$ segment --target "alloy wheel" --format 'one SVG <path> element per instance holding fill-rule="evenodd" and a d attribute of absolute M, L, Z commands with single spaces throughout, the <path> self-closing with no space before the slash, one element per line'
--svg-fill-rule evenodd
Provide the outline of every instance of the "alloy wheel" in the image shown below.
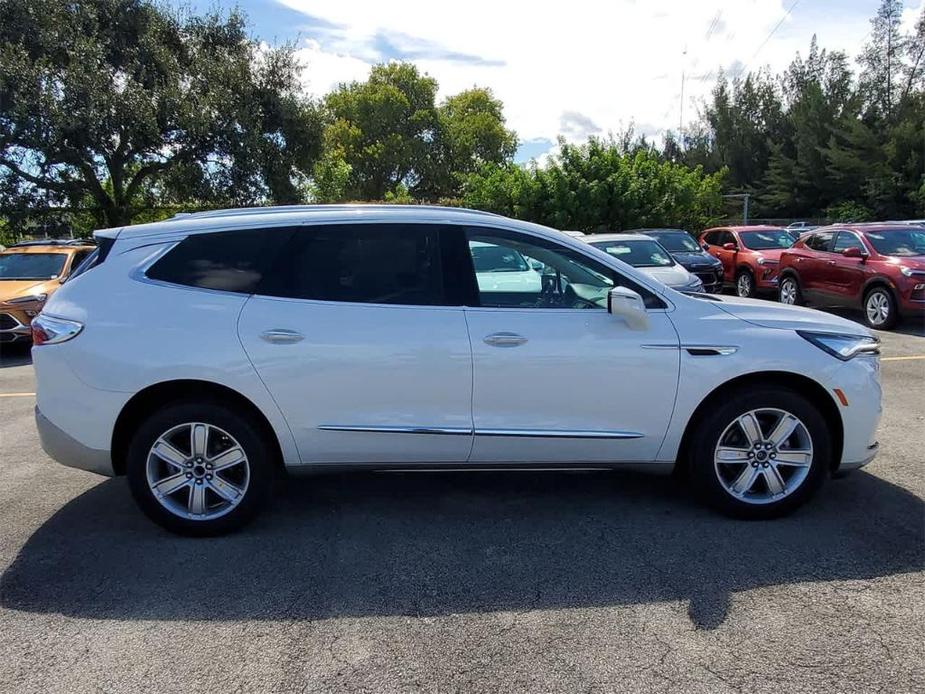
<path fill-rule="evenodd" d="M 250 479 L 250 466 L 243 448 L 230 434 L 215 426 L 199 422 L 189 422 L 172 427 L 155 440 L 147 455 L 146 472 L 148 487 L 152 495 L 165 509 L 182 518 L 197 520 L 211 520 L 225 515 L 237 506 L 245 497 Z"/>
<path fill-rule="evenodd" d="M 782 304 L 794 305 L 796 302 L 797 289 L 795 281 L 788 278 L 783 281 L 780 288 L 780 300 Z"/>
<path fill-rule="evenodd" d="M 869 295 L 865 304 L 865 309 L 868 320 L 872 325 L 882 325 L 888 321 L 890 316 L 890 304 L 889 297 L 881 290 L 876 290 Z"/>
<path fill-rule="evenodd" d="M 747 273 L 743 272 L 737 279 L 737 292 L 740 297 L 749 297 L 752 293 L 752 281 L 751 276 Z"/>
<path fill-rule="evenodd" d="M 776 502 L 797 490 L 807 478 L 813 461 L 812 439 L 805 424 L 793 414 L 777 408 L 763 408 L 746 412 L 731 422 L 720 436 L 714 452 L 714 470 L 724 490 L 738 500 L 751 504 L 766 504 Z"/>

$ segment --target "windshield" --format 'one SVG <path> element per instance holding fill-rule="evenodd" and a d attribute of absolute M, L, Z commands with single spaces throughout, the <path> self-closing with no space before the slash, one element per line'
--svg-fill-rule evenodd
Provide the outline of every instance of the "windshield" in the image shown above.
<path fill-rule="evenodd" d="M 592 243 L 593 246 L 606 252 L 635 267 L 661 267 L 670 266 L 675 264 L 668 252 L 656 242 L 651 240 L 616 240 L 612 241 L 603 241 Z"/>
<path fill-rule="evenodd" d="M 476 272 L 480 273 L 497 272 L 521 272 L 531 270 L 525 258 L 517 251 L 499 246 L 479 243 L 472 243 L 470 247 Z"/>
<path fill-rule="evenodd" d="M 874 232 L 866 232 L 866 236 L 879 254 L 891 256 L 916 256 L 925 255 L 925 229 L 903 228 L 899 229 Z"/>
<path fill-rule="evenodd" d="M 67 259 L 67 254 L 59 253 L 11 253 L 0 255 L 0 280 L 40 280 L 56 278 L 60 275 Z"/>
<path fill-rule="evenodd" d="M 666 249 L 671 252 L 700 252 L 702 250 L 694 239 L 686 232 L 649 232 L 646 234 L 653 237 Z"/>
<path fill-rule="evenodd" d="M 795 240 L 784 230 L 769 230 L 767 231 L 760 231 L 740 232 L 739 234 L 742 244 L 747 248 L 753 250 L 764 250 L 784 248 L 789 248 Z"/>

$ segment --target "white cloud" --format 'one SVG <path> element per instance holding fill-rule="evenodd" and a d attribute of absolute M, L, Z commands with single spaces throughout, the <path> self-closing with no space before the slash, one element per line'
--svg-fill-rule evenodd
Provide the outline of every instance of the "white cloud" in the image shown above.
<path fill-rule="evenodd" d="M 811 36 L 817 32 L 821 46 L 857 54 L 876 4 L 858 14 L 840 10 L 839 0 L 821 0 L 801 17 L 800 5 L 767 42 L 762 44 L 790 7 L 790 0 L 630 0 L 512 3 L 482 0 L 448 4 L 419 0 L 386 3 L 367 0 L 277 0 L 287 6 L 323 20 L 325 28 L 313 32 L 300 54 L 307 63 L 307 87 L 319 95 L 338 82 L 364 78 L 370 64 L 393 51 L 413 55 L 416 64 L 439 81 L 442 96 L 476 85 L 491 87 L 504 102 L 508 122 L 523 140 L 566 135 L 576 113 L 605 132 L 617 131 L 631 123 L 646 124 L 646 131 L 678 128 L 681 76 L 685 71 L 684 116 L 687 122 L 695 118 L 698 104 L 709 92 L 718 69 L 741 64 L 753 69 L 766 64 L 779 71 L 800 51 L 805 55 Z"/>

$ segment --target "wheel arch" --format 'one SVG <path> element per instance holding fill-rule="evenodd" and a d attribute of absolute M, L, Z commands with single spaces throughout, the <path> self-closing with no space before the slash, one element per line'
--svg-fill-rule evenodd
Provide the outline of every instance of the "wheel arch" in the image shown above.
<path fill-rule="evenodd" d="M 832 452 L 831 471 L 836 471 L 840 465 L 843 451 L 844 433 L 843 423 L 835 400 L 825 387 L 808 377 L 796 373 L 780 371 L 764 371 L 741 375 L 723 383 L 715 388 L 701 401 L 688 421 L 681 439 L 676 460 L 676 471 L 686 474 L 690 463 L 690 447 L 694 432 L 709 411 L 733 392 L 766 385 L 787 387 L 805 397 L 819 408 L 832 434 Z"/>
<path fill-rule="evenodd" d="M 263 412 L 248 398 L 234 389 L 213 382 L 193 379 L 183 379 L 160 382 L 149 386 L 136 393 L 124 406 L 118 416 L 113 431 L 111 449 L 112 465 L 116 475 L 125 475 L 127 453 L 133 433 L 145 416 L 153 410 L 175 402 L 191 399 L 212 401 L 227 405 L 245 414 L 255 422 L 270 447 L 271 456 L 280 471 L 285 471 L 281 446 L 277 434 Z"/>
<path fill-rule="evenodd" d="M 859 304 L 863 306 L 864 300 L 868 292 L 877 287 L 881 287 L 889 291 L 893 297 L 894 301 L 898 301 L 896 288 L 894 284 L 885 277 L 878 275 L 867 280 L 862 287 L 861 295 L 859 298 Z"/>

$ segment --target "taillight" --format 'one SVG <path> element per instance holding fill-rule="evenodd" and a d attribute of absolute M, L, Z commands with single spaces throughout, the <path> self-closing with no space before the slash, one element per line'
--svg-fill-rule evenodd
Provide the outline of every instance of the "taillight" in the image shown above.
<path fill-rule="evenodd" d="M 82 330 L 84 326 L 78 322 L 40 314 L 31 322 L 33 346 L 62 343 L 76 337 Z"/>

